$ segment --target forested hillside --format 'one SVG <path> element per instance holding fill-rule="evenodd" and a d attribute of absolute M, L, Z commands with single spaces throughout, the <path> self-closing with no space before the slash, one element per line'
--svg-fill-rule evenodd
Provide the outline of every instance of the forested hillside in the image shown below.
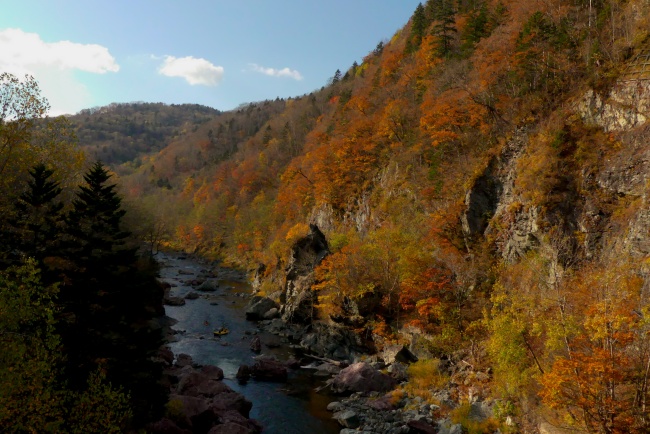
<path fill-rule="evenodd" d="M 327 322 L 357 316 L 363 320 L 350 322 L 359 331 L 372 331 L 376 342 L 410 342 L 423 335 L 429 357 L 441 357 L 461 350 L 473 365 L 493 368 L 490 382 L 470 385 L 506 403 L 506 416 L 516 417 L 520 430 L 534 425 L 539 414 L 554 422 L 600 432 L 645 432 L 648 428 L 647 396 L 650 347 L 647 335 L 647 226 L 645 142 L 649 75 L 635 72 L 636 59 L 648 51 L 649 7 L 644 1 L 429 1 L 418 7 L 409 23 L 389 40 L 381 42 L 360 62 L 336 71 L 327 87 L 302 97 L 253 105 L 226 115 L 187 136 L 148 159 L 121 182 L 141 204 L 169 204 L 157 213 L 156 228 L 169 244 L 260 271 L 261 291 L 276 298 L 282 294 L 290 246 L 316 224 L 328 239 L 330 253 L 315 271 L 317 319 Z M 462 397 L 470 386 L 461 384 L 456 390 Z"/>
<path fill-rule="evenodd" d="M 432 391 L 443 383 L 455 401 L 496 400 L 494 417 L 502 432 L 537 432 L 542 422 L 592 433 L 649 432 L 650 328 L 649 296 L 650 214 L 647 193 L 650 81 L 650 4 L 644 0 L 498 1 L 429 0 L 418 6 L 409 22 L 388 41 L 382 41 L 360 61 L 340 68 L 322 89 L 294 98 L 254 103 L 219 115 L 196 107 L 192 118 L 165 131 L 166 136 L 138 135 L 150 107 L 136 105 L 117 131 L 142 145 L 113 157 L 121 191 L 126 195 L 135 232 L 155 248 L 181 249 L 245 268 L 255 275 L 258 292 L 280 301 L 286 322 L 311 321 L 351 329 L 380 348 L 393 343 L 407 344 L 423 360 L 459 360 L 485 375 L 452 381 L 436 364 L 423 376 L 431 382 L 413 383 L 403 391 L 435 402 L 450 413 Z M 289 310 L 288 279 L 295 278 L 295 248 L 316 227 L 326 236 L 327 254 L 304 280 L 308 294 Z M 109 127 L 98 126 L 104 109 L 87 113 L 78 133 L 81 140 L 106 134 L 107 149 L 94 148 L 103 157 L 110 155 Z M 489 428 L 464 421 L 466 431 L 485 433 Z M 2 183 L 14 182 L 18 175 L 3 174 Z M 294 307 L 310 314 L 293 318 Z"/>
<path fill-rule="evenodd" d="M 112 104 L 108 106 L 83 110 L 75 115 L 69 117 L 80 143 L 91 156 L 113 166 L 128 162 L 135 165 L 139 164 L 141 156 L 160 151 L 174 138 L 196 130 L 203 124 L 219 116 L 220 112 L 209 107 L 188 104 L 180 105 L 168 105 L 160 103 L 131 103 L 127 104 Z"/>

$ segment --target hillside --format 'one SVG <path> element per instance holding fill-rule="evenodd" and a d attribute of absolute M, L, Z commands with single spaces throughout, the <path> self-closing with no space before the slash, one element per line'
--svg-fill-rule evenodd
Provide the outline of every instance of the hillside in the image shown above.
<path fill-rule="evenodd" d="M 163 149 L 117 168 L 124 190 L 152 220 L 143 220 L 141 231 L 148 239 L 254 270 L 259 291 L 281 302 L 286 322 L 312 321 L 351 329 L 380 347 L 393 343 L 405 343 L 422 359 L 462 360 L 473 367 L 471 377 L 453 377 L 445 387 L 460 404 L 474 398 L 499 400 L 502 430 L 535 432 L 543 421 L 593 432 L 647 432 L 650 353 L 648 306 L 649 209 L 646 201 L 648 162 L 647 148 L 650 84 L 643 68 L 648 51 L 649 7 L 646 1 L 515 1 L 453 2 L 430 0 L 416 10 L 409 23 L 358 63 L 336 72 L 327 87 L 300 97 L 253 104 L 211 119 L 171 139 Z M 324 233 L 329 253 L 313 270 L 301 270 L 302 286 L 295 287 L 296 246 L 310 233 L 310 223 Z M 430 392 L 411 391 L 431 400 Z"/>
<path fill-rule="evenodd" d="M 174 138 L 195 130 L 207 122 L 221 115 L 219 111 L 208 107 L 190 104 L 176 105 L 168 105 L 160 103 L 123 103 L 83 110 L 75 115 L 69 117 L 79 142 L 92 158 L 99 159 L 108 164 L 116 166 L 128 161 L 137 164 L 138 159 L 144 155 L 160 151 Z"/>

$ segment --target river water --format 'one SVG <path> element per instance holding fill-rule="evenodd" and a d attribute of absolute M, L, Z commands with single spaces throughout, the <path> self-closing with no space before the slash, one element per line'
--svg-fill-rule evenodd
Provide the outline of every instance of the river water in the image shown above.
<path fill-rule="evenodd" d="M 176 341 L 169 344 L 175 355 L 182 353 L 189 354 L 196 363 L 216 365 L 224 371 L 224 382 L 234 390 L 242 394 L 254 404 L 249 417 L 259 421 L 264 427 L 264 434 L 336 434 L 341 429 L 325 408 L 332 398 L 313 392 L 321 383 L 308 369 L 290 370 L 287 383 L 259 382 L 252 380 L 242 385 L 234 378 L 241 364 L 253 365 L 255 355 L 249 348 L 251 336 L 258 334 L 263 342 L 280 343 L 278 348 L 268 348 L 263 345 L 262 354 L 271 354 L 282 360 L 286 360 L 292 355 L 288 344 L 279 342 L 278 337 L 260 332 L 255 323 L 245 319 L 245 308 L 252 290 L 251 286 L 240 281 L 219 280 L 219 289 L 212 293 L 202 293 L 198 299 L 186 301 L 185 306 L 165 306 L 166 314 L 178 322 L 172 327 L 176 332 Z M 161 263 L 160 278 L 172 285 L 170 295 L 183 297 L 194 289 L 185 283 L 200 276 L 205 265 L 183 256 L 167 253 L 160 253 L 158 259 Z M 230 333 L 216 339 L 212 332 L 221 327 L 229 328 Z"/>

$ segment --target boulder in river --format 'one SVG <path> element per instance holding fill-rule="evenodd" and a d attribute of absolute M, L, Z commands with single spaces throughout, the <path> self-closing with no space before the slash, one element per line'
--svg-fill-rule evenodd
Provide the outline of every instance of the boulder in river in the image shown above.
<path fill-rule="evenodd" d="M 335 393 L 346 394 L 357 392 L 386 392 L 393 389 L 397 384 L 396 380 L 391 377 L 380 372 L 365 362 L 360 362 L 351 365 L 344 369 L 336 376 L 329 381 L 330 386 Z"/>
<path fill-rule="evenodd" d="M 184 298 L 187 300 L 194 300 L 199 298 L 199 294 L 193 291 L 187 293 Z"/>
<path fill-rule="evenodd" d="M 191 366 L 193 365 L 193 361 L 191 356 L 187 354 L 182 353 L 177 355 L 175 365 L 178 367 Z"/>
<path fill-rule="evenodd" d="M 261 342 L 259 336 L 254 336 L 251 341 L 250 345 L 250 349 L 256 353 L 260 353 L 261 351 Z"/>
<path fill-rule="evenodd" d="M 185 305 L 185 299 L 175 296 L 166 296 L 163 301 L 164 305 L 175 306 L 181 306 Z"/>
<path fill-rule="evenodd" d="M 216 291 L 219 287 L 219 282 L 215 279 L 208 279 L 201 283 L 196 289 L 197 291 L 206 292 L 212 292 Z"/>
<path fill-rule="evenodd" d="M 247 319 L 252 320 L 260 320 L 264 318 L 264 314 L 270 310 L 274 308 L 278 309 L 278 305 L 274 301 L 269 298 L 260 296 L 254 296 L 249 303 L 245 313 Z"/>
<path fill-rule="evenodd" d="M 249 380 L 251 375 L 251 370 L 250 366 L 246 365 L 240 365 L 236 374 L 236 378 L 241 382 L 245 382 Z"/>
<path fill-rule="evenodd" d="M 268 357 L 259 357 L 255 362 L 251 369 L 251 376 L 257 380 L 274 381 L 286 381 L 288 377 L 287 367 L 281 362 L 274 358 Z"/>

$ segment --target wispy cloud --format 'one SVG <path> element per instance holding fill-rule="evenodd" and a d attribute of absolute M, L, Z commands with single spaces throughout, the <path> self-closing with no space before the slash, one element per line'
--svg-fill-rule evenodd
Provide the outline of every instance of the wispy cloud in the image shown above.
<path fill-rule="evenodd" d="M 0 31 L 0 69 L 18 73 L 27 72 L 35 68 L 55 68 L 61 70 L 78 70 L 100 74 L 119 71 L 119 66 L 107 48 L 96 44 L 82 44 L 69 41 L 44 42 L 38 34 L 25 32 L 20 29 L 5 29 Z"/>
<path fill-rule="evenodd" d="M 120 67 L 115 59 L 106 47 L 95 44 L 86 44 L 68 41 L 44 42 L 39 34 L 27 32 L 16 28 L 0 29 L 0 71 L 14 74 L 20 77 L 26 74 L 33 76 L 39 83 L 42 95 L 49 100 L 51 106 L 50 115 L 56 115 L 76 112 L 83 108 L 93 104 L 93 98 L 85 85 L 78 80 L 74 73 L 78 71 L 99 74 L 119 71 Z"/>
<path fill-rule="evenodd" d="M 276 77 L 282 77 L 291 78 L 295 80 L 302 80 L 303 78 L 299 71 L 290 69 L 291 68 L 286 67 L 282 69 L 277 69 L 268 67 L 264 67 L 254 63 L 248 64 L 252 70 L 269 76 Z"/>
<path fill-rule="evenodd" d="M 197 58 L 190 56 L 179 58 L 172 56 L 165 56 L 163 62 L 159 70 L 160 74 L 170 77 L 179 77 L 183 78 L 191 85 L 196 85 L 215 86 L 221 82 L 224 72 L 224 68 L 213 64 L 207 60 L 202 58 Z"/>

